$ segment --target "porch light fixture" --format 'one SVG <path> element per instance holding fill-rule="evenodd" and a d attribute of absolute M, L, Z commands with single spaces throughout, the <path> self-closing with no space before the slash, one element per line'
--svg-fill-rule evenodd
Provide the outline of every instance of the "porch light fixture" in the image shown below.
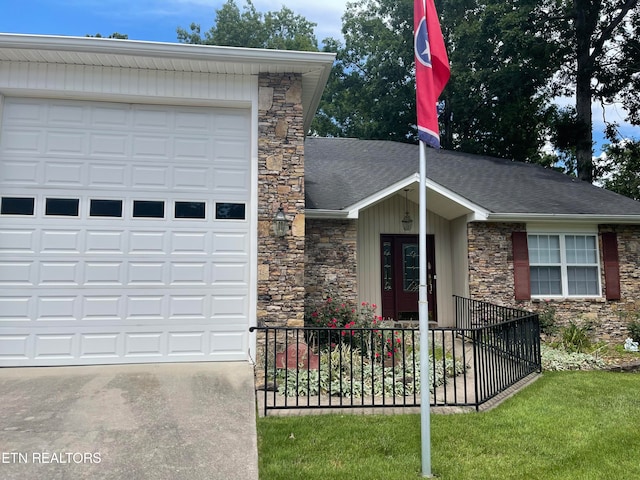
<path fill-rule="evenodd" d="M 403 229 L 406 233 L 412 229 L 413 221 L 408 211 L 408 204 L 407 195 L 408 189 L 404 189 L 405 193 L 405 215 L 401 222 L 402 224 Z"/>
<path fill-rule="evenodd" d="M 289 223 L 284 213 L 284 210 L 281 203 L 276 214 L 273 219 L 273 231 L 276 237 L 284 237 L 287 233 L 289 229 Z"/>

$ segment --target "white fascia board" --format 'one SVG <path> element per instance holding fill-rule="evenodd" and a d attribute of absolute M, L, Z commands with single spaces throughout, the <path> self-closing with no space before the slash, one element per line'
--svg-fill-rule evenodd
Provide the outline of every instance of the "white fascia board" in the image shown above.
<path fill-rule="evenodd" d="M 343 210 L 348 212 L 348 218 L 356 219 L 359 215 L 359 211 L 387 198 L 388 197 L 419 181 L 419 175 L 416 173 L 383 189 L 368 197 L 352 205 L 345 207 Z"/>
<path fill-rule="evenodd" d="M 227 63 L 298 65 L 298 73 L 314 71 L 320 68 L 331 68 L 336 54 L 323 52 L 310 52 L 207 45 L 200 45 L 100 38 L 44 35 L 10 34 L 0 33 L 0 48 L 9 48 L 29 50 L 58 51 L 95 54 L 136 56 Z M 261 70 L 269 71 L 266 65 Z"/>
<path fill-rule="evenodd" d="M 603 215 L 585 214 L 536 214 L 514 213 L 491 213 L 486 220 L 489 221 L 498 221 L 519 222 L 534 223 L 538 222 L 553 223 L 586 224 L 640 224 L 640 215 L 611 215 L 607 216 Z"/>
<path fill-rule="evenodd" d="M 312 219 L 347 219 L 349 212 L 344 210 L 313 209 L 305 209 L 305 218 Z"/>
<path fill-rule="evenodd" d="M 371 196 L 366 198 L 359 202 L 345 208 L 349 213 L 348 218 L 358 218 L 359 211 L 387 198 L 392 195 L 415 183 L 419 183 L 419 174 L 416 173 L 396 183 L 395 183 Z M 472 220 L 486 220 L 490 213 L 489 211 L 479 206 L 459 195 L 431 180 L 427 178 L 426 183 L 427 189 L 438 193 L 446 197 L 472 211 Z"/>
<path fill-rule="evenodd" d="M 485 221 L 491 214 L 491 212 L 463 197 L 449 189 L 427 178 L 426 183 L 427 189 L 436 192 L 458 204 L 472 211 L 471 212 L 468 217 L 469 221 Z"/>

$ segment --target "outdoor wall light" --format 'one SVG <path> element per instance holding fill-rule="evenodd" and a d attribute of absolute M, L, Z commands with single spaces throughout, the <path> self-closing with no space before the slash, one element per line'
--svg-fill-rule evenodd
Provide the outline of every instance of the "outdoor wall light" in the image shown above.
<path fill-rule="evenodd" d="M 413 221 L 408 211 L 408 206 L 407 195 L 408 189 L 405 189 L 405 215 L 401 222 L 403 230 L 406 232 L 410 231 L 412 229 Z"/>
<path fill-rule="evenodd" d="M 273 231 L 276 237 L 284 237 L 287 233 L 289 229 L 289 222 L 284 214 L 284 210 L 281 203 L 276 214 L 273 219 Z"/>

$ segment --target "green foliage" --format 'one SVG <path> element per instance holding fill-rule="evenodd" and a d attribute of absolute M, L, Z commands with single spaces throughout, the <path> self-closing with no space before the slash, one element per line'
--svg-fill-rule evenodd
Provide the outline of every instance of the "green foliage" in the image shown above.
<path fill-rule="evenodd" d="M 592 347 L 591 338 L 591 333 L 594 326 L 588 322 L 579 325 L 571 320 L 568 326 L 562 328 L 560 332 L 561 338 L 561 345 L 567 352 L 576 353 L 585 353 Z"/>
<path fill-rule="evenodd" d="M 118 39 L 128 39 L 128 35 L 126 34 L 121 34 L 117 32 L 115 32 L 109 35 L 110 36 L 105 37 L 99 33 L 97 33 L 94 35 L 87 34 L 84 36 L 89 37 L 101 38 Z"/>
<path fill-rule="evenodd" d="M 411 142 L 416 140 L 415 84 L 413 76 L 414 55 L 413 50 L 413 4 L 407 0 L 361 0 L 347 3 L 342 26 L 344 45 L 334 39 L 325 40 L 325 50 L 337 52 L 336 61 L 312 126 L 312 132 L 321 136 L 327 135 L 368 139 L 375 139 Z"/>
<path fill-rule="evenodd" d="M 491 155 L 521 161 L 539 163 L 543 161 L 542 147 L 548 134 L 552 113 L 550 106 L 551 93 L 546 87 L 554 72 L 559 66 L 558 47 L 544 37 L 545 19 L 540 2 L 536 0 L 490 0 L 485 2 L 452 0 L 442 0 L 440 11 L 453 74 L 445 93 L 445 148 L 460 150 L 470 153 Z"/>
<path fill-rule="evenodd" d="M 314 33 L 315 23 L 311 22 L 284 6 L 278 11 L 270 11 L 263 14 L 257 11 L 251 0 L 247 0 L 242 12 L 233 0 L 227 0 L 220 9 L 215 10 L 214 25 L 202 37 L 200 24 L 191 23 L 189 31 L 181 27 L 177 29 L 178 40 L 183 43 L 217 45 L 241 47 L 291 50 L 318 51 L 317 40 Z"/>
<path fill-rule="evenodd" d="M 550 336 L 554 335 L 558 332 L 558 328 L 556 318 L 556 309 L 554 305 L 549 302 L 545 302 L 543 308 L 538 311 L 539 321 L 541 333 Z"/>
<path fill-rule="evenodd" d="M 605 157 L 599 164 L 600 173 L 604 176 L 603 185 L 606 189 L 616 192 L 636 200 L 640 200 L 640 140 L 618 142 L 606 145 L 604 149 Z"/>
<path fill-rule="evenodd" d="M 345 342 L 339 342 L 318 352 L 320 359 L 320 366 L 318 370 L 306 369 L 278 369 L 275 378 L 280 394 L 291 397 L 298 396 L 316 396 L 330 393 L 335 396 L 352 396 L 356 398 L 371 396 L 398 396 L 411 395 L 420 391 L 420 364 L 417 346 L 407 344 L 389 356 L 393 364 L 388 365 L 384 362 L 365 354 L 359 349 Z M 430 357 L 434 360 L 430 367 L 430 391 L 445 383 L 448 379 L 465 373 L 466 367 L 462 361 L 442 352 L 435 351 Z M 415 347 L 415 362 L 413 357 Z"/>
<path fill-rule="evenodd" d="M 640 315 L 636 314 L 635 318 L 634 318 L 628 322 L 627 327 L 629 334 L 630 338 L 637 342 L 640 342 Z"/>
<path fill-rule="evenodd" d="M 605 365 L 605 362 L 596 356 L 588 353 L 570 352 L 566 350 L 553 348 L 549 346 L 543 345 L 541 347 L 542 367 L 544 371 L 588 370 L 602 369 Z"/>

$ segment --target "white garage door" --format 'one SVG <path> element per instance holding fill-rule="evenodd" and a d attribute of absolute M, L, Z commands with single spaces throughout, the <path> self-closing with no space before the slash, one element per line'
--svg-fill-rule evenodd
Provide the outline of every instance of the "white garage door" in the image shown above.
<path fill-rule="evenodd" d="M 246 359 L 248 346 L 250 236 L 250 119 L 248 110 L 155 106 L 96 102 L 4 98 L 0 138 L 0 365 L 50 365 L 226 360 Z"/>

